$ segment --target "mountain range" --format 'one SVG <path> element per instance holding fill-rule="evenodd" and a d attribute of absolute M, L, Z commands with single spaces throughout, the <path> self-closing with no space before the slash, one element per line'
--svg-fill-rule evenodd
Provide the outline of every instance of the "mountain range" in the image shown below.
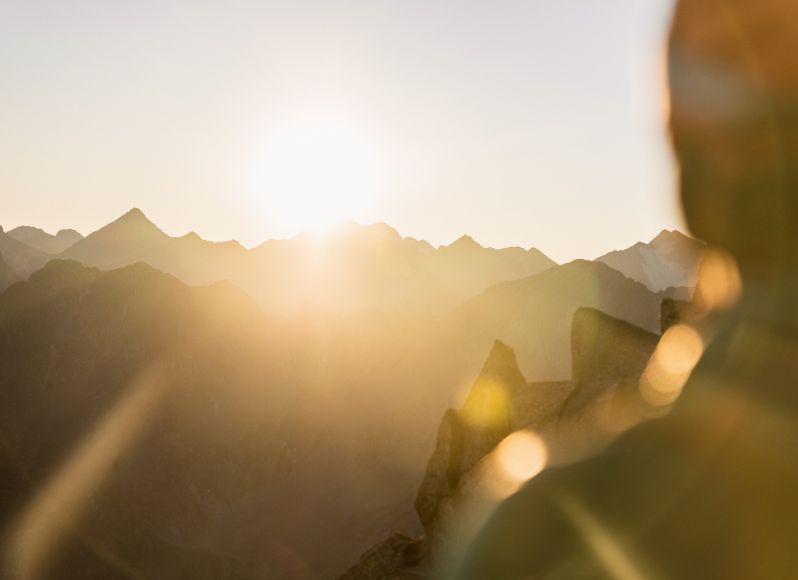
<path fill-rule="evenodd" d="M 0 236 L 0 253 L 19 277 L 25 278 L 53 257 L 75 260 L 87 266 L 108 270 L 139 262 L 147 263 L 192 285 L 209 284 L 227 279 L 252 295 L 267 311 L 281 315 L 311 310 L 338 313 L 404 309 L 428 313 L 475 296 L 493 284 L 528 277 L 553 266 L 555 262 L 536 249 L 511 248 L 497 249 L 483 247 L 466 235 L 447 246 L 433 247 L 429 243 L 401 236 L 387 224 L 362 225 L 346 223 L 330 235 L 322 238 L 304 234 L 288 240 L 271 240 L 249 250 L 237 242 L 207 242 L 193 232 L 180 237 L 169 236 L 148 219 L 142 211 L 136 208 L 84 238 L 75 230 L 63 230 L 54 236 L 32 226 L 22 226 Z M 658 293 L 670 287 L 694 287 L 703 244 L 676 231 L 664 231 L 651 241 L 605 255 L 597 259 Z"/>
<path fill-rule="evenodd" d="M 249 250 L 235 242 L 212 243 L 193 233 L 180 237 L 170 237 L 153 224 L 139 209 L 133 209 L 118 219 L 76 243 L 58 256 L 103 269 L 112 269 L 140 261 L 172 274 L 189 284 L 206 284 L 228 279 L 251 294 L 271 313 L 295 313 L 308 308 L 339 313 L 394 308 L 398 303 L 421 310 L 435 309 L 448 302 L 473 295 L 495 282 L 531 275 L 551 266 L 555 263 L 538 251 L 515 248 L 500 250 L 484 248 L 466 236 L 437 250 L 425 242 L 403 237 L 384 223 L 367 226 L 346 223 L 324 240 L 305 234 L 289 240 L 273 240 Z"/>
<path fill-rule="evenodd" d="M 73 533 L 63 528 L 64 544 L 48 568 L 51 578 L 132 577 L 253 578 L 334 577 L 379 539 L 399 528 L 415 536 L 423 531 L 412 501 L 436 442 L 436 425 L 447 408 L 463 405 L 470 385 L 497 338 L 513 346 L 525 382 L 568 381 L 572 375 L 572 323 L 580 308 L 590 307 L 651 332 L 658 331 L 662 299 L 686 297 L 688 288 L 654 291 L 601 261 L 576 261 L 559 266 L 536 250 L 484 248 L 467 236 L 441 248 L 400 235 L 387 225 L 347 225 L 324 240 L 308 236 L 268 242 L 249 250 L 234 242 L 212 243 L 194 234 L 171 238 L 136 209 L 54 256 L 0 233 L 0 278 L 9 287 L 0 297 L 0 445 L 8 492 L 3 494 L 2 519 L 25 513 L 41 489 L 56 489 L 72 461 L 81 464 L 81 450 L 121 413 L 142 384 L 152 384 L 126 442 L 111 453 L 86 490 L 67 498 Z M 670 280 L 680 287 L 690 279 L 680 275 Z M 116 554 L 110 563 L 97 555 Z"/>
<path fill-rule="evenodd" d="M 71 229 L 66 229 L 58 231 L 55 235 L 50 234 L 39 228 L 28 226 L 21 226 L 9 231 L 8 235 L 17 240 L 31 247 L 47 254 L 56 255 L 61 253 L 82 239 L 84 237 L 78 232 Z"/>
<path fill-rule="evenodd" d="M 697 279 L 699 264 L 705 248 L 704 244 L 677 231 L 663 230 L 660 234 L 648 243 L 640 242 L 624 250 L 613 251 L 596 259 L 644 284 L 650 289 L 657 291 L 680 287 L 695 287 Z"/>
<path fill-rule="evenodd" d="M 32 247 L 16 239 L 3 231 L 2 227 L 0 227 L 0 255 L 2 255 L 4 261 L 17 277 L 22 278 L 26 278 L 46 264 L 53 256 Z"/>

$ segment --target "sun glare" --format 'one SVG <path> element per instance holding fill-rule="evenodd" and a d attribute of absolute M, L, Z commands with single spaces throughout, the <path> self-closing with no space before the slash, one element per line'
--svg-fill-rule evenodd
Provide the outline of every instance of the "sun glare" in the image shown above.
<path fill-rule="evenodd" d="M 257 162 L 256 189 L 259 202 L 267 213 L 267 220 L 284 234 L 324 231 L 345 220 L 367 220 L 367 212 L 374 206 L 379 189 L 380 165 L 376 147 L 354 127 L 343 122 L 331 120 L 308 119 L 281 126 L 271 132 Z"/>

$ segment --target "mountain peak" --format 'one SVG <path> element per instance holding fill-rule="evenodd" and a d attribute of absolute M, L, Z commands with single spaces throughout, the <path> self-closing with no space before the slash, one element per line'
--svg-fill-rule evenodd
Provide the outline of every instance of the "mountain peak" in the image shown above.
<path fill-rule="evenodd" d="M 463 235 L 448 246 L 449 248 L 468 249 L 482 249 L 482 246 L 477 242 L 469 235 Z"/>
<path fill-rule="evenodd" d="M 124 226 L 128 228 L 133 228 L 141 232 L 149 231 L 153 233 L 163 234 L 162 230 L 155 224 L 138 208 L 135 207 L 130 210 L 103 228 L 103 230 L 109 228 L 114 229 L 115 226 Z"/>
<path fill-rule="evenodd" d="M 138 207 L 134 207 L 128 211 L 115 221 L 123 221 L 129 222 L 134 221 L 150 221 L 142 211 Z"/>
<path fill-rule="evenodd" d="M 477 380 L 468 394 L 462 408 L 463 416 L 472 426 L 496 428 L 508 423 L 511 410 L 512 402 L 517 394 L 527 385 L 527 381 L 520 369 L 515 352 L 512 348 L 499 340 L 496 340 Z"/>
<path fill-rule="evenodd" d="M 74 229 L 68 228 L 66 229 L 62 229 L 57 232 L 56 235 L 57 238 L 63 238 L 67 237 L 72 238 L 83 238 L 82 234 Z"/>
<path fill-rule="evenodd" d="M 650 245 L 656 245 L 662 243 L 668 243 L 676 241 L 687 240 L 692 240 L 689 237 L 677 230 L 671 230 L 663 229 L 655 238 L 651 240 Z"/>
<path fill-rule="evenodd" d="M 77 260 L 87 266 L 97 267 L 106 270 L 118 268 L 140 260 L 156 247 L 170 238 L 143 214 L 139 208 L 133 208 L 115 220 L 77 242 L 59 255 L 61 258 Z"/>

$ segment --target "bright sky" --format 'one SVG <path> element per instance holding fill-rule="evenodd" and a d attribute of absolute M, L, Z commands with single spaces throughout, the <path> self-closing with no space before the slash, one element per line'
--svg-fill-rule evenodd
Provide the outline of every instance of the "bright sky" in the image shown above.
<path fill-rule="evenodd" d="M 290 0 L 136 0 L 14 0 L 0 3 L 0 222 L 7 229 L 25 223 L 53 231 L 69 226 L 87 234 L 136 205 L 167 232 L 179 236 L 193 229 L 207 239 L 238 239 L 249 245 L 318 225 L 332 217 L 387 222 L 405 234 L 445 244 L 466 233 L 488 246 L 536 246 L 557 260 L 588 257 L 654 237 L 663 228 L 682 227 L 674 195 L 674 171 L 663 123 L 663 50 L 671 0 Z"/>

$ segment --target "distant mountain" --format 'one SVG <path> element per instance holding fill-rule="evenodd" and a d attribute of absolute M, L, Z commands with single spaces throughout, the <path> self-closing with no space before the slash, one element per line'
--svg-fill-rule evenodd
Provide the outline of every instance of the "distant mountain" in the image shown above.
<path fill-rule="evenodd" d="M 240 281 L 242 272 L 247 272 L 251 264 L 246 260 L 250 253 L 236 241 L 220 242 L 203 241 L 194 231 L 181 237 L 169 237 L 162 243 L 152 247 L 140 256 L 138 260 L 177 277 L 188 284 L 210 284 L 224 280 Z"/>
<path fill-rule="evenodd" d="M 624 250 L 614 251 L 596 259 L 605 263 L 629 277 L 642 283 L 654 291 L 660 291 L 672 287 L 695 287 L 701 258 L 705 248 L 704 244 L 677 231 L 663 230 L 659 235 L 648 243 L 638 243 Z"/>
<path fill-rule="evenodd" d="M 9 267 L 21 278 L 26 278 L 32 273 L 44 266 L 53 257 L 18 240 L 6 233 L 0 227 L 0 253 Z"/>
<path fill-rule="evenodd" d="M 436 314 L 498 282 L 538 273 L 556 264 L 538 251 L 518 248 L 495 249 L 485 248 L 473 241 L 464 244 L 464 238 L 453 244 L 435 249 L 427 243 L 409 238 L 402 238 L 396 230 L 385 224 L 361 225 L 350 223 L 322 239 L 300 236 L 291 240 L 270 241 L 252 250 L 256 267 L 250 270 L 258 279 L 251 278 L 242 284 L 255 295 L 265 298 L 262 302 L 285 312 L 306 307 L 348 314 L 359 312 L 414 313 Z"/>
<path fill-rule="evenodd" d="M 155 226 L 139 209 L 134 208 L 116 220 L 84 238 L 60 254 L 60 258 L 75 260 L 86 266 L 108 270 L 128 265 L 140 261 L 142 257 L 167 241 L 170 237 Z"/>
<path fill-rule="evenodd" d="M 534 248 L 528 250 L 518 247 L 500 249 L 484 248 L 468 236 L 463 236 L 450 245 L 441 247 L 438 251 L 439 258 L 435 266 L 439 269 L 450 279 L 452 284 L 459 287 L 468 288 L 468 293 L 484 289 L 490 285 L 510 280 L 525 278 L 539 273 L 558 264 Z"/>
<path fill-rule="evenodd" d="M 672 295 L 667 292 L 656 293 L 601 262 L 578 260 L 554 267 L 534 276 L 493 286 L 477 297 L 460 306 L 450 317 L 450 341 L 464 352 L 486 352 L 495 338 L 514 345 L 520 365 L 526 376 L 535 381 L 561 380 L 571 376 L 570 342 L 570 324 L 575 312 L 581 307 L 591 307 L 652 332 L 659 332 L 660 305 L 663 299 Z"/>
<path fill-rule="evenodd" d="M 33 248 L 45 253 L 55 255 L 61 253 L 82 239 L 84 237 L 78 232 L 71 229 L 64 229 L 59 231 L 54 235 L 48 233 L 41 229 L 29 226 L 20 226 L 8 232 L 8 235 L 19 241 L 24 243 Z"/>
<path fill-rule="evenodd" d="M 403 458 L 425 452 L 414 448 L 397 450 L 397 438 L 412 433 L 422 441 L 433 426 L 414 419 L 386 420 L 414 414 L 408 394 L 425 388 L 408 378 L 426 375 L 409 363 L 404 345 L 426 343 L 423 333 L 361 332 L 364 327 L 341 323 L 322 330 L 272 322 L 248 296 L 229 283 L 193 288 L 143 263 L 106 272 L 57 258 L 0 297 L 0 521 L 18 521 L 10 516 L 32 512 L 31 521 L 45 522 L 56 541 L 47 558 L 33 550 L 28 563 L 43 566 L 36 578 L 240 578 L 295 578 L 298 569 L 313 577 L 330 577 L 372 542 L 397 527 L 413 530 L 412 492 L 423 464 L 412 470 L 404 468 Z M 54 490 L 55 507 L 44 501 L 46 518 L 37 521 L 33 502 L 43 490 Z M 336 522 L 335 540 L 331 541 L 329 522 Z M 83 449 L 93 450 L 89 463 Z"/>
<path fill-rule="evenodd" d="M 14 283 L 21 280 L 20 276 L 10 268 L 0 253 L 0 294 L 7 288 Z"/>
<path fill-rule="evenodd" d="M 537 250 L 485 248 L 465 236 L 451 245 L 435 249 L 426 242 L 400 236 L 398 232 L 386 224 L 363 225 L 348 223 L 324 237 L 303 235 L 287 240 L 271 240 L 249 251 L 236 242 L 213 243 L 203 240 L 195 232 L 179 238 L 166 235 L 137 208 L 82 240 L 59 256 L 76 260 L 87 266 L 111 269 L 143 261 L 190 284 L 208 284 L 227 279 L 245 290 L 270 312 L 287 316 L 310 310 L 344 315 L 377 311 L 434 312 L 475 295 L 495 283 L 541 272 L 556 264 Z"/>

